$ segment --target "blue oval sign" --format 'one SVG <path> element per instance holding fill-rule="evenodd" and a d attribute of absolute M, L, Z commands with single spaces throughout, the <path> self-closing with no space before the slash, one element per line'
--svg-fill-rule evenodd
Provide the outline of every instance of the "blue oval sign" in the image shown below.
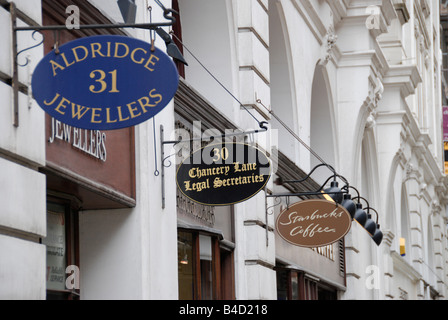
<path fill-rule="evenodd" d="M 32 80 L 32 88 L 34 97 L 42 109 L 56 119 L 71 126 L 85 129 L 98 130 L 111 130 L 134 126 L 153 117 L 163 109 L 171 100 L 177 91 L 179 79 L 178 72 L 171 58 L 156 47 L 153 52 L 149 43 L 130 37 L 108 35 L 82 38 L 68 43 L 60 47 L 58 55 L 54 50 L 43 58 L 36 67 Z"/>

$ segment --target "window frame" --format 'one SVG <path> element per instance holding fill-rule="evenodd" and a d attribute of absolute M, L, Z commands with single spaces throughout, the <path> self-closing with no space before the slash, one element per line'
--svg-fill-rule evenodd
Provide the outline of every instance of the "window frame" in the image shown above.
<path fill-rule="evenodd" d="M 66 268 L 69 266 L 74 265 L 80 269 L 79 239 L 79 212 L 77 207 L 74 202 L 68 199 L 60 198 L 49 195 L 47 197 L 47 205 L 52 204 L 60 206 L 64 208 L 65 230 L 65 264 Z M 66 288 L 65 290 L 60 290 L 46 289 L 47 300 L 59 299 L 60 300 L 79 300 L 80 296 L 80 288 L 71 290 Z M 64 274 L 64 283 L 67 279 L 67 273 Z M 39 242 L 42 243 L 42 237 Z M 49 211 L 47 208 L 47 216 Z"/>
<path fill-rule="evenodd" d="M 193 300 L 203 300 L 203 293 L 201 287 L 201 276 L 200 243 L 200 235 L 206 236 L 211 238 L 212 263 L 211 267 L 212 277 L 212 283 L 211 300 L 220 300 L 224 297 L 227 299 L 234 299 L 234 274 L 230 275 L 230 287 L 228 283 L 224 289 L 223 284 L 223 278 L 221 260 L 221 254 L 229 254 L 230 266 L 224 268 L 233 272 L 233 252 L 231 249 L 230 253 L 224 251 L 230 251 L 225 248 L 221 248 L 220 243 L 219 236 L 214 234 L 201 232 L 196 230 L 180 228 L 178 228 L 178 238 L 180 233 L 188 233 L 192 235 L 192 247 L 193 279 Z M 181 263 L 178 260 L 178 265 Z M 180 286 L 180 281 L 178 285 Z"/>

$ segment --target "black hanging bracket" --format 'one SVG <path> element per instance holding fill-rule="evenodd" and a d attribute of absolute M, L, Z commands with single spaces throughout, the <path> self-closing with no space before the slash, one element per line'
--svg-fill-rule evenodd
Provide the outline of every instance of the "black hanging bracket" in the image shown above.
<path fill-rule="evenodd" d="M 166 208 L 165 207 L 165 168 L 171 167 L 172 163 L 169 159 L 175 154 L 171 154 L 165 157 L 165 152 L 164 147 L 169 144 L 174 145 L 181 143 L 188 143 L 196 141 L 202 141 L 210 139 L 223 139 L 231 137 L 241 136 L 245 136 L 251 134 L 266 132 L 268 129 L 266 121 L 259 122 L 259 129 L 249 131 L 241 132 L 237 132 L 212 136 L 208 136 L 186 140 L 164 140 L 164 128 L 162 124 L 160 127 L 160 132 L 161 154 L 161 171 L 158 170 L 157 165 L 157 157 L 155 160 L 156 165 L 156 169 L 154 173 L 155 176 L 161 175 L 162 201 L 162 209 Z"/>

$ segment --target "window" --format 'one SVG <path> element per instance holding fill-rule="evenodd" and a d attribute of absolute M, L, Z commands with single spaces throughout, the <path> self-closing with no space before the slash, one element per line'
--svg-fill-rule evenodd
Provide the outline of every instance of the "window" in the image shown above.
<path fill-rule="evenodd" d="M 412 260 L 410 256 L 411 252 L 407 250 L 409 246 L 410 242 L 410 234 L 409 215 L 410 213 L 407 200 L 408 194 L 405 186 L 403 183 L 401 194 L 401 204 L 400 227 L 400 237 L 406 240 L 402 241 L 405 246 L 404 254 L 401 255 L 409 262 Z M 401 245 L 400 239 L 399 240 L 399 245 Z M 400 247 L 398 251 L 400 253 Z"/>
<path fill-rule="evenodd" d="M 178 233 L 178 264 L 179 300 L 203 300 L 234 299 L 233 278 L 233 253 L 219 247 L 219 242 L 218 237 L 214 236 L 200 234 L 196 232 L 184 231 L 180 230 Z"/>
<path fill-rule="evenodd" d="M 277 300 L 337 300 L 337 290 L 320 282 L 319 279 L 312 277 L 301 271 L 294 270 L 284 267 L 279 267 L 276 269 L 277 275 Z"/>
<path fill-rule="evenodd" d="M 193 234 L 185 232 L 178 232 L 178 260 L 179 294 L 179 300 L 192 300 L 194 297 L 194 272 L 193 261 L 195 260 L 193 254 Z"/>
<path fill-rule="evenodd" d="M 47 202 L 47 236 L 42 239 L 42 243 L 46 245 L 46 278 L 47 300 L 75 300 L 79 299 L 79 275 L 77 271 L 79 266 L 78 226 L 78 214 L 70 208 L 69 204 L 56 202 Z M 66 279 L 68 275 L 71 279 Z"/>
<path fill-rule="evenodd" d="M 277 282 L 277 299 L 280 300 L 289 300 L 290 295 L 289 292 L 289 285 L 290 283 L 288 278 L 289 276 L 289 271 L 281 268 L 280 268 L 276 270 Z"/>

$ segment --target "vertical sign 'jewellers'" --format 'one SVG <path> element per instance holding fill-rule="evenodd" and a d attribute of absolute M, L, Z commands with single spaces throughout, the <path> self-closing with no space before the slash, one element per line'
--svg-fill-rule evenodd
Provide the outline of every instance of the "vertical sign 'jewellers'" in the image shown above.
<path fill-rule="evenodd" d="M 352 220 L 350 215 L 345 208 L 335 203 L 321 199 L 308 200 L 297 202 L 279 214 L 276 221 L 276 229 L 279 235 L 287 242 L 294 245 L 313 248 L 327 245 L 336 242 L 347 234 L 351 227 Z"/>
<path fill-rule="evenodd" d="M 33 74 L 32 83 L 33 95 L 42 109 L 56 119 L 68 125 L 79 128 L 94 130 L 110 130 L 134 126 L 153 117 L 163 109 L 173 98 L 177 90 L 179 78 L 177 70 L 171 58 L 156 47 L 153 52 L 149 43 L 129 37 L 108 35 L 82 38 L 70 42 L 60 47 L 58 53 L 53 50 L 40 61 Z"/>
<path fill-rule="evenodd" d="M 270 162 L 266 155 L 260 150 L 250 145 L 239 143 L 223 143 L 221 144 L 212 144 L 198 150 L 185 159 L 179 167 L 177 173 L 177 184 L 180 190 L 185 196 L 193 201 L 206 205 L 216 206 L 229 205 L 244 201 L 252 197 L 264 188 L 270 177 L 271 173 Z"/>

